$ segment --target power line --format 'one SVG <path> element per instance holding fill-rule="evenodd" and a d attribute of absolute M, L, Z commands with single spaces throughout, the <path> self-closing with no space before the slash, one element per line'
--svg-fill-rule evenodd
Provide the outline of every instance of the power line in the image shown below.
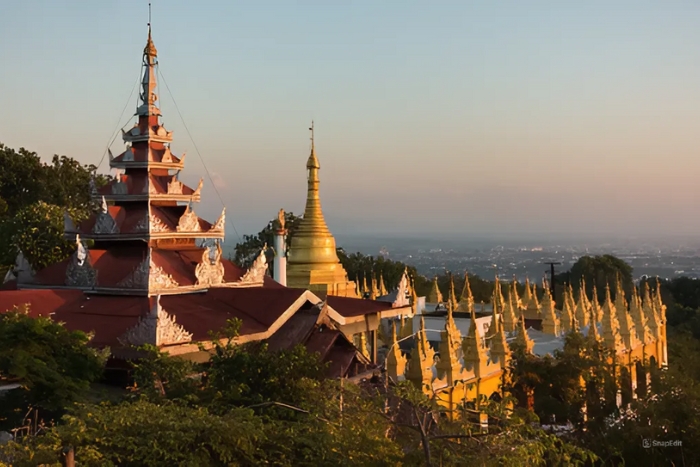
<path fill-rule="evenodd" d="M 124 114 L 134 93 L 134 91 L 137 87 L 141 77 L 141 71 L 140 71 L 135 83 L 131 88 L 131 92 L 124 107 L 121 112 L 119 117 L 116 123 L 117 127 L 112 134 L 113 136 L 107 145 L 99 162 L 96 169 L 99 169 L 107 154 L 111 146 L 117 138 L 120 127 L 121 129 L 125 125 L 119 125 L 122 120 Z"/>
<path fill-rule="evenodd" d="M 225 207 L 225 204 L 214 182 L 203 158 L 201 155 L 196 143 L 193 138 L 186 124 L 174 97 L 164 77 L 159 64 L 158 67 L 158 74 L 162 80 L 173 102 L 177 112 L 190 139 L 200 160 L 202 163 L 209 180 L 223 207 Z M 226 221 L 232 228 L 241 243 L 242 239 L 237 231 L 229 215 L 227 216 Z"/>

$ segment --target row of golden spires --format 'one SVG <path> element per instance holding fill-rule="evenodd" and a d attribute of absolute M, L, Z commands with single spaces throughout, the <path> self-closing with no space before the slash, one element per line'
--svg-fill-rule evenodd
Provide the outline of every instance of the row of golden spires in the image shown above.
<path fill-rule="evenodd" d="M 447 301 L 447 315 L 439 349 L 440 356 L 436 364 L 435 353 L 427 339 L 424 317 L 421 314 L 419 330 L 414 334 L 412 317 L 402 317 L 399 323 L 393 322 L 388 344 L 387 369 L 391 378 L 402 376 L 417 383 L 427 384 L 435 379 L 466 380 L 483 377 L 503 370 L 511 357 L 511 345 L 519 345 L 527 353 L 534 353 L 534 343 L 526 329 L 526 314 L 538 297 L 527 287 L 524 301 L 519 299 L 515 281 L 509 288 L 508 300 L 504 299 L 500 282 L 497 280 L 494 287 L 491 325 L 484 336 L 477 325 L 474 307 L 470 308 L 471 320 L 468 335 L 462 338 L 452 315 L 455 309 L 452 299 Z M 571 285 L 566 288 L 562 310 L 557 310 L 546 286 L 536 319 L 541 319 L 543 333 L 560 337 L 571 331 L 584 332 L 591 338 L 601 342 L 618 355 L 631 352 L 641 346 L 665 346 L 665 306 L 661 300 L 658 284 L 654 292 L 645 282 L 642 293 L 634 287 L 629 305 L 626 301 L 621 281 L 616 282 L 616 300 L 612 300 L 609 285 L 601 307 L 595 287 L 591 300 L 585 294 L 585 283 L 581 283 L 581 292 L 576 302 Z M 409 360 L 402 353 L 397 342 L 412 337 L 415 344 Z M 648 353 L 660 356 L 664 353 L 658 349 Z M 416 295 L 413 289 L 412 294 L 415 312 Z M 510 346 L 507 341 L 508 335 L 511 342 Z"/>

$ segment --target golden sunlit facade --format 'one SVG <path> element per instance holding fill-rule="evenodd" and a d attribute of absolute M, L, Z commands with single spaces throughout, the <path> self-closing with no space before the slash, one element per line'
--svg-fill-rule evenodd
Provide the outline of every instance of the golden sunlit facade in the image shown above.
<path fill-rule="evenodd" d="M 609 287 L 601 306 L 595 289 L 591 300 L 583 293 L 575 301 L 572 287 L 567 287 L 563 299 L 562 310 L 557 310 L 548 288 L 544 288 L 544 295 L 538 300 L 535 288 L 528 285 L 524 299 L 520 299 L 514 282 L 507 299 L 503 296 L 500 282 L 496 280 L 493 296 L 491 323 L 487 333 L 477 327 L 472 296 L 461 297 L 459 310 L 471 313 L 470 327 L 466 337 L 462 337 L 453 318 L 453 300 L 446 300 L 447 314 L 437 354 L 427 340 L 425 321 L 422 315 L 418 332 L 413 337 L 414 346 L 408 359 L 397 346 L 398 340 L 413 336 L 413 317 L 403 320 L 397 333 L 397 322 L 392 323 L 386 365 L 389 377 L 397 381 L 408 380 L 420 387 L 427 396 L 434 397 L 453 417 L 465 403 L 472 403 L 477 410 L 482 399 L 501 399 L 511 353 L 509 342 L 520 345 L 526 352 L 542 356 L 562 347 L 565 335 L 574 330 L 587 334 L 612 350 L 618 390 L 618 404 L 624 404 L 650 389 L 651 373 L 656 369 L 667 365 L 666 332 L 666 306 L 662 303 L 658 286 L 654 292 L 645 284 L 641 295 L 635 286 L 628 305 L 620 280 L 616 286 L 616 298 L 613 303 Z M 526 329 L 525 321 L 538 320 L 541 330 Z M 471 291 L 467 288 L 464 293 L 471 295 Z M 581 291 L 585 291 L 585 284 L 581 284 Z"/>
<path fill-rule="evenodd" d="M 341 263 L 336 252 L 336 242 L 325 221 L 321 207 L 319 191 L 319 172 L 320 166 L 315 149 L 312 123 L 311 152 L 307 162 L 308 178 L 308 187 L 306 204 L 303 217 L 292 238 L 287 266 L 287 286 L 295 288 L 306 288 L 322 298 L 328 295 L 358 298 L 356 291 L 356 283 L 348 280 L 348 275 Z"/>

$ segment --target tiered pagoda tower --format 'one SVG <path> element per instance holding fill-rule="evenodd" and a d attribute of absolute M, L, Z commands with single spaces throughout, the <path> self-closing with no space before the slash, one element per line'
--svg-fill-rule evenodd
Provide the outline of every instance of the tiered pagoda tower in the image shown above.
<path fill-rule="evenodd" d="M 172 133 L 162 125 L 156 90 L 157 51 L 152 39 L 149 25 L 148 40 L 143 52 L 143 76 L 136 123 L 129 131 L 122 130 L 126 150 L 115 158 L 110 152 L 109 166 L 120 171 L 116 179 L 98 190 L 93 183 L 92 194 L 100 209 L 91 218 L 77 225 L 65 213 L 65 237 L 77 242 L 77 251 L 65 266 L 65 287 L 82 289 L 97 293 L 153 296 L 194 292 L 212 287 L 239 287 L 262 286 L 265 275 L 263 254 L 246 274 L 223 258 L 220 243 L 225 234 L 225 209 L 213 224 L 197 217 L 192 206 L 199 202 L 203 181 L 194 189 L 179 181 L 179 173 L 184 167 L 184 154 L 178 157 L 171 152 Z M 59 264 L 37 274 L 33 286 L 54 286 L 60 278 Z M 94 244 L 89 251 L 84 240 L 92 240 Z"/>

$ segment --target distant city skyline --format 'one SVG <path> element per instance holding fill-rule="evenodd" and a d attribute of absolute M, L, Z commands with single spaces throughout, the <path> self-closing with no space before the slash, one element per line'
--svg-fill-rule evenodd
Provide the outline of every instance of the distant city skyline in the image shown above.
<path fill-rule="evenodd" d="M 239 236 L 258 232 L 281 208 L 301 215 L 306 195 L 305 163 L 309 150 L 309 122 L 315 120 L 323 210 L 330 228 L 337 237 L 352 235 L 549 237 L 693 236 L 700 230 L 700 157 L 700 5 L 696 2 L 516 2 L 402 2 L 400 8 L 389 2 L 198 2 L 153 0 L 153 37 L 161 63 L 160 100 L 165 127 L 174 131 L 173 152 L 189 154 L 182 179 L 193 185 L 204 176 L 203 203 L 195 209 L 203 217 L 215 220 L 222 206 L 198 156 L 198 148 Z M 37 152 L 47 161 L 55 152 L 97 165 L 116 129 L 127 124 L 136 107 L 137 91 L 127 100 L 139 73 L 148 17 L 148 0 L 100 2 L 36 0 L 3 4 L 0 61 L 7 72 L 0 74 L 0 143 Z M 119 136 L 111 147 L 115 154 L 124 148 Z M 229 225 L 227 238 L 238 238 Z M 99 169 L 108 171 L 106 156 Z M 120 110 L 127 107 L 117 127 Z"/>

